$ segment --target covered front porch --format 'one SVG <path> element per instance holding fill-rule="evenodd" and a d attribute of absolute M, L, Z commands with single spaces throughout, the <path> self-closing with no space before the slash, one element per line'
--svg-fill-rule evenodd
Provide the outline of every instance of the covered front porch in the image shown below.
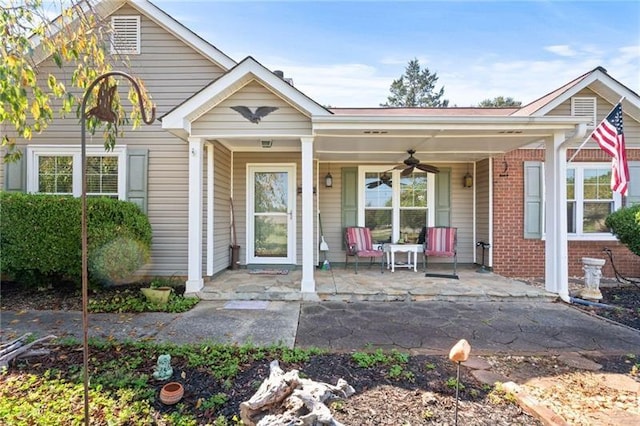
<path fill-rule="evenodd" d="M 344 265 L 337 265 L 328 270 L 316 269 L 315 274 L 316 294 L 310 295 L 314 300 L 333 301 L 420 301 L 430 300 L 468 302 L 487 301 L 554 301 L 558 296 L 539 287 L 492 273 L 479 273 L 476 265 L 464 265 L 458 268 L 459 279 L 426 277 L 422 271 L 400 270 L 393 272 L 386 271 L 382 274 L 376 264 L 369 268 L 364 266 L 355 274 L 352 266 L 345 270 Z M 298 301 L 310 297 L 300 291 L 300 282 L 302 278 L 302 270 L 298 267 L 284 275 L 251 274 L 249 269 L 227 270 L 206 281 L 204 286 L 197 294 L 202 300 L 250 300 L 273 301 Z M 440 267 L 429 268 L 431 272 L 450 273 L 450 267 L 444 265 Z M 271 269 L 274 273 L 281 270 Z"/>
<path fill-rule="evenodd" d="M 270 293 L 272 288 L 292 286 L 291 298 L 338 298 L 364 291 L 367 298 L 397 299 L 434 297 L 427 283 L 423 273 L 406 280 L 372 275 L 363 286 L 367 273 L 336 279 L 337 269 L 328 274 L 315 268 L 322 256 L 317 245 L 322 237 L 332 249 L 325 253 L 332 263 L 344 259 L 344 229 L 348 226 L 369 226 L 374 220 L 390 230 L 382 241 L 397 241 L 412 216 L 422 215 L 418 224 L 410 229 L 417 234 L 423 225 L 458 227 L 458 262 L 470 264 L 481 262 L 493 267 L 493 228 L 511 225 L 493 211 L 494 159 L 522 147 L 545 147 L 544 189 L 546 193 L 545 216 L 545 289 L 567 297 L 567 259 L 565 187 L 567 146 L 584 136 L 587 118 L 564 116 L 535 117 L 510 115 L 509 109 L 330 109 L 322 107 L 250 57 L 162 118 L 164 129 L 186 141 L 189 155 L 188 262 L 187 292 L 206 295 L 212 291 L 236 293 L 247 284 L 259 283 L 260 291 L 247 291 L 246 298 L 259 298 L 258 292 Z M 262 264 L 296 265 L 287 277 L 253 276 L 223 269 L 229 265 L 229 246 L 240 247 L 237 265 L 250 268 Z M 426 172 L 413 187 L 413 205 L 404 199 L 411 191 L 401 192 L 403 180 L 419 174 L 408 159 L 437 167 L 439 173 Z M 473 295 L 475 286 L 452 282 L 448 288 Z M 498 280 L 487 277 L 485 295 L 492 295 Z M 238 110 L 267 111 L 261 118 L 239 114 Z M 522 170 L 511 170 L 514 188 L 520 182 Z M 531 220 L 542 230 L 542 218 L 540 214 Z M 477 245 L 487 243 L 486 259 Z M 271 280 L 276 280 L 272 287 L 263 287 Z"/>

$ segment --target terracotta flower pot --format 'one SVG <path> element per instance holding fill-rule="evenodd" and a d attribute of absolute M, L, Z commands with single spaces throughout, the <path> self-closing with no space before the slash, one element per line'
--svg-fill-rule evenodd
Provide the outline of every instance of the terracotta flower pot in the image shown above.
<path fill-rule="evenodd" d="M 161 390 L 159 398 L 161 402 L 167 405 L 171 405 L 175 404 L 181 400 L 184 394 L 184 390 L 183 385 L 177 382 L 171 382 L 164 385 Z"/>

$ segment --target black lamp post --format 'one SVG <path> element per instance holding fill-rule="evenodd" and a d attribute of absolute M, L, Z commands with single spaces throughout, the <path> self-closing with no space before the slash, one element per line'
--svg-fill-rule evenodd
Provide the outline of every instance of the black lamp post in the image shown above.
<path fill-rule="evenodd" d="M 88 259 L 87 202 L 86 143 L 86 118 L 92 116 L 102 121 L 117 123 L 117 114 L 111 109 L 113 97 L 117 86 L 109 88 L 107 84 L 109 78 L 113 76 L 119 76 L 127 78 L 137 93 L 139 105 L 144 123 L 150 125 L 155 119 L 155 105 L 152 109 L 151 117 L 147 119 L 140 88 L 135 79 L 126 73 L 119 71 L 111 71 L 98 76 L 87 88 L 83 97 L 81 108 L 81 159 L 82 179 L 81 211 L 82 291 L 82 309 L 83 343 L 84 394 L 84 413 L 85 425 L 89 426 L 89 393 L 88 360 L 89 356 L 88 345 Z M 98 83 L 101 83 L 96 106 L 87 112 L 86 105 L 91 93 Z"/>

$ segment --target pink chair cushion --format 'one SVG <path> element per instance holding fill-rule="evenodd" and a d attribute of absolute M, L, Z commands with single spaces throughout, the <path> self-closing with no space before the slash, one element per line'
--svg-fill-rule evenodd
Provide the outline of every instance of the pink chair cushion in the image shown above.
<path fill-rule="evenodd" d="M 355 245 L 358 252 L 365 251 L 369 251 L 373 249 L 372 242 L 371 233 L 369 228 L 361 227 L 351 227 L 347 229 L 347 238 L 350 245 Z"/>
<path fill-rule="evenodd" d="M 453 257 L 455 254 L 455 246 L 456 228 L 443 227 L 441 228 L 428 228 L 426 241 L 427 245 L 425 252 L 426 255 L 430 256 Z"/>
<path fill-rule="evenodd" d="M 365 227 L 349 227 L 346 232 L 347 234 L 347 241 L 350 246 L 355 245 L 357 254 L 360 257 L 378 257 L 383 255 L 383 251 L 374 249 L 371 233 L 370 229 Z"/>

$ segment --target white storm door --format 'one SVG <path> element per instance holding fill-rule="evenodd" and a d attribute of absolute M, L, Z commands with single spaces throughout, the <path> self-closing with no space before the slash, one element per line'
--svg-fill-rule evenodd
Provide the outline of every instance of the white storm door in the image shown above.
<path fill-rule="evenodd" d="M 295 164 L 289 165 L 248 165 L 248 197 L 247 208 L 248 216 L 247 221 L 248 227 L 247 231 L 248 263 L 253 264 L 295 264 L 296 211 Z"/>

